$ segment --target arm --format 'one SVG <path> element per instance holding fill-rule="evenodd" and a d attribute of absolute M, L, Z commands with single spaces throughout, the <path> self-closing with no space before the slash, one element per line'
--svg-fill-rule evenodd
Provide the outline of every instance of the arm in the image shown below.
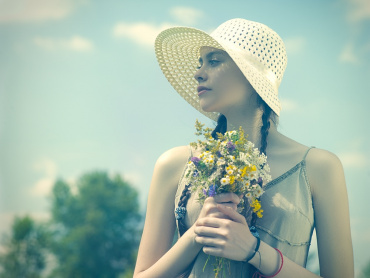
<path fill-rule="evenodd" d="M 326 278 L 350 278 L 354 277 L 353 262 L 353 255 L 349 222 L 348 202 L 343 170 L 338 158 L 327 151 L 313 149 L 306 158 L 308 175 L 312 189 L 315 214 L 315 218 L 321 275 Z M 233 210 L 219 204 L 218 209 L 232 220 L 207 217 L 197 220 L 195 229 L 197 242 L 204 245 L 203 250 L 206 254 L 242 261 L 251 255 L 256 245 L 256 240 L 251 234 L 243 216 Z M 280 257 L 276 250 L 267 244 L 261 241 L 259 252 L 250 262 L 265 275 L 271 275 L 277 272 L 280 265 Z M 274 277 L 308 277 L 319 277 L 285 257 L 284 258 L 284 265 L 280 273 Z M 259 253 L 261 257 L 261 266 L 260 261 Z"/>
<path fill-rule="evenodd" d="M 316 149 L 312 149 L 307 158 L 307 165 L 308 177 L 312 186 L 315 215 L 316 230 L 320 268 L 320 272 L 323 277 L 346 277 L 350 278 L 354 277 L 354 271 L 353 252 L 350 228 L 349 209 L 347 192 L 343 168 L 339 159 L 333 154 L 327 151 Z"/>
<path fill-rule="evenodd" d="M 176 226 L 174 215 L 174 199 L 178 183 L 187 160 L 189 152 L 187 145 L 171 149 L 160 156 L 155 165 L 151 184 L 148 199 L 146 218 L 135 269 L 134 276 L 138 278 L 151 277 L 175 277 L 184 271 L 193 260 L 201 248 L 194 240 L 195 235 L 191 227 L 177 242 L 171 249 L 171 247 Z"/>

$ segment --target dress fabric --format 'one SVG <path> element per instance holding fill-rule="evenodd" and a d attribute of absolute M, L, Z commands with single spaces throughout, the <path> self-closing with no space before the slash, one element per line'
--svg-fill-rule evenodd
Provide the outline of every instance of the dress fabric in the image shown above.
<path fill-rule="evenodd" d="M 256 227 L 260 235 L 261 240 L 273 247 L 278 249 L 289 259 L 304 267 L 306 266 L 307 258 L 314 226 L 314 213 L 310 186 L 306 174 L 306 158 L 308 151 L 313 147 L 309 147 L 303 157 L 303 159 L 292 168 L 280 176 L 268 183 L 264 188 L 265 192 L 261 197 L 261 204 L 264 211 L 262 219 L 257 219 Z M 194 265 L 189 277 L 214 277 L 213 265 L 215 261 L 214 257 L 210 257 L 205 268 L 203 268 L 209 256 L 200 251 L 200 252 L 195 260 Z M 225 277 L 251 277 L 255 270 L 250 264 L 236 261 L 231 261 L 229 273 L 228 271 Z M 195 223 L 201 210 L 201 205 L 196 199 L 195 193 L 190 196 L 187 205 L 187 212 L 185 216 L 185 223 L 188 228 Z M 175 209 L 177 207 L 181 194 L 188 181 L 184 174 L 188 171 L 186 163 L 175 197 Z M 192 156 L 191 148 L 189 146 L 190 152 L 189 161 Z M 247 216 L 247 224 L 251 218 Z"/>

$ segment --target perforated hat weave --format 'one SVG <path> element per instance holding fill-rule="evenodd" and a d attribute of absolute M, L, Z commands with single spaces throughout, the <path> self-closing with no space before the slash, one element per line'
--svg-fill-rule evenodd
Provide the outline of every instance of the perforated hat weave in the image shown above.
<path fill-rule="evenodd" d="M 256 91 L 272 110 L 279 116 L 281 107 L 278 97 L 278 89 L 282 79 L 287 63 L 287 58 L 285 46 L 279 35 L 274 31 L 265 25 L 257 22 L 237 18 L 229 20 L 223 23 L 210 35 L 198 29 L 186 27 L 175 27 L 164 30 L 157 37 L 155 43 L 155 50 L 158 62 L 163 72 L 167 79 L 179 94 L 189 103 L 199 111 L 211 119 L 216 120 L 219 114 L 217 113 L 203 111 L 200 106 L 197 91 L 198 82 L 195 80 L 194 76 L 196 69 L 199 64 L 198 60 L 200 55 L 199 51 L 202 46 L 208 46 L 220 49 L 226 51 L 236 64 Z"/>

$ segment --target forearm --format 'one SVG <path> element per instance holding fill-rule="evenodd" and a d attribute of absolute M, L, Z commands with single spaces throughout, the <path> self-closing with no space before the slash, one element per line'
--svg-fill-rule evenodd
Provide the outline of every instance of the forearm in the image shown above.
<path fill-rule="evenodd" d="M 194 227 L 193 225 L 181 238 L 173 245 L 171 249 L 167 252 L 156 262 L 150 267 L 145 270 L 135 273 L 134 278 L 144 278 L 148 277 L 152 278 L 157 277 L 175 277 L 179 275 L 185 271 L 189 266 L 195 258 L 203 246 L 195 242 Z"/>
<path fill-rule="evenodd" d="M 282 262 L 280 255 L 277 250 L 276 250 L 267 244 L 261 241 L 259 251 L 253 258 L 250 262 L 253 266 L 257 268 L 264 275 L 269 276 L 275 274 L 278 270 Z M 283 259 L 283 266 L 279 274 L 274 277 L 278 278 L 281 277 L 288 278 L 292 277 L 309 278 L 314 278 L 320 277 L 301 266 L 290 260 L 284 256 Z"/>

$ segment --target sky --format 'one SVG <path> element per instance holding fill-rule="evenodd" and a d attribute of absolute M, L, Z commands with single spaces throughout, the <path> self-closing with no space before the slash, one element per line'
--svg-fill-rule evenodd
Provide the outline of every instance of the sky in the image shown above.
<path fill-rule="evenodd" d="M 152 173 L 155 161 L 164 151 L 196 140 L 194 125 L 196 118 L 212 128 L 215 124 L 186 103 L 174 90 L 163 75 L 157 63 L 154 51 L 154 39 L 160 31 L 172 26 L 189 26 L 210 32 L 226 20 L 233 18 L 244 18 L 266 24 L 281 36 L 287 46 L 288 64 L 279 92 L 282 108 L 279 124 L 280 132 L 303 144 L 329 150 L 341 159 L 345 171 L 349 201 L 356 273 L 370 260 L 370 225 L 368 196 L 370 192 L 370 149 L 367 140 L 370 136 L 367 120 L 370 100 L 370 2 L 366 0 L 329 0 L 295 1 L 291 0 L 239 1 L 189 1 L 59 0 L 0 0 L 0 233 L 8 232 L 14 216 L 28 214 L 41 221 L 47 220 L 50 203 L 50 191 L 57 178 L 63 178 L 72 185 L 82 174 L 95 170 L 104 170 L 112 174 L 120 174 L 140 192 L 141 211 L 144 211 Z"/>

